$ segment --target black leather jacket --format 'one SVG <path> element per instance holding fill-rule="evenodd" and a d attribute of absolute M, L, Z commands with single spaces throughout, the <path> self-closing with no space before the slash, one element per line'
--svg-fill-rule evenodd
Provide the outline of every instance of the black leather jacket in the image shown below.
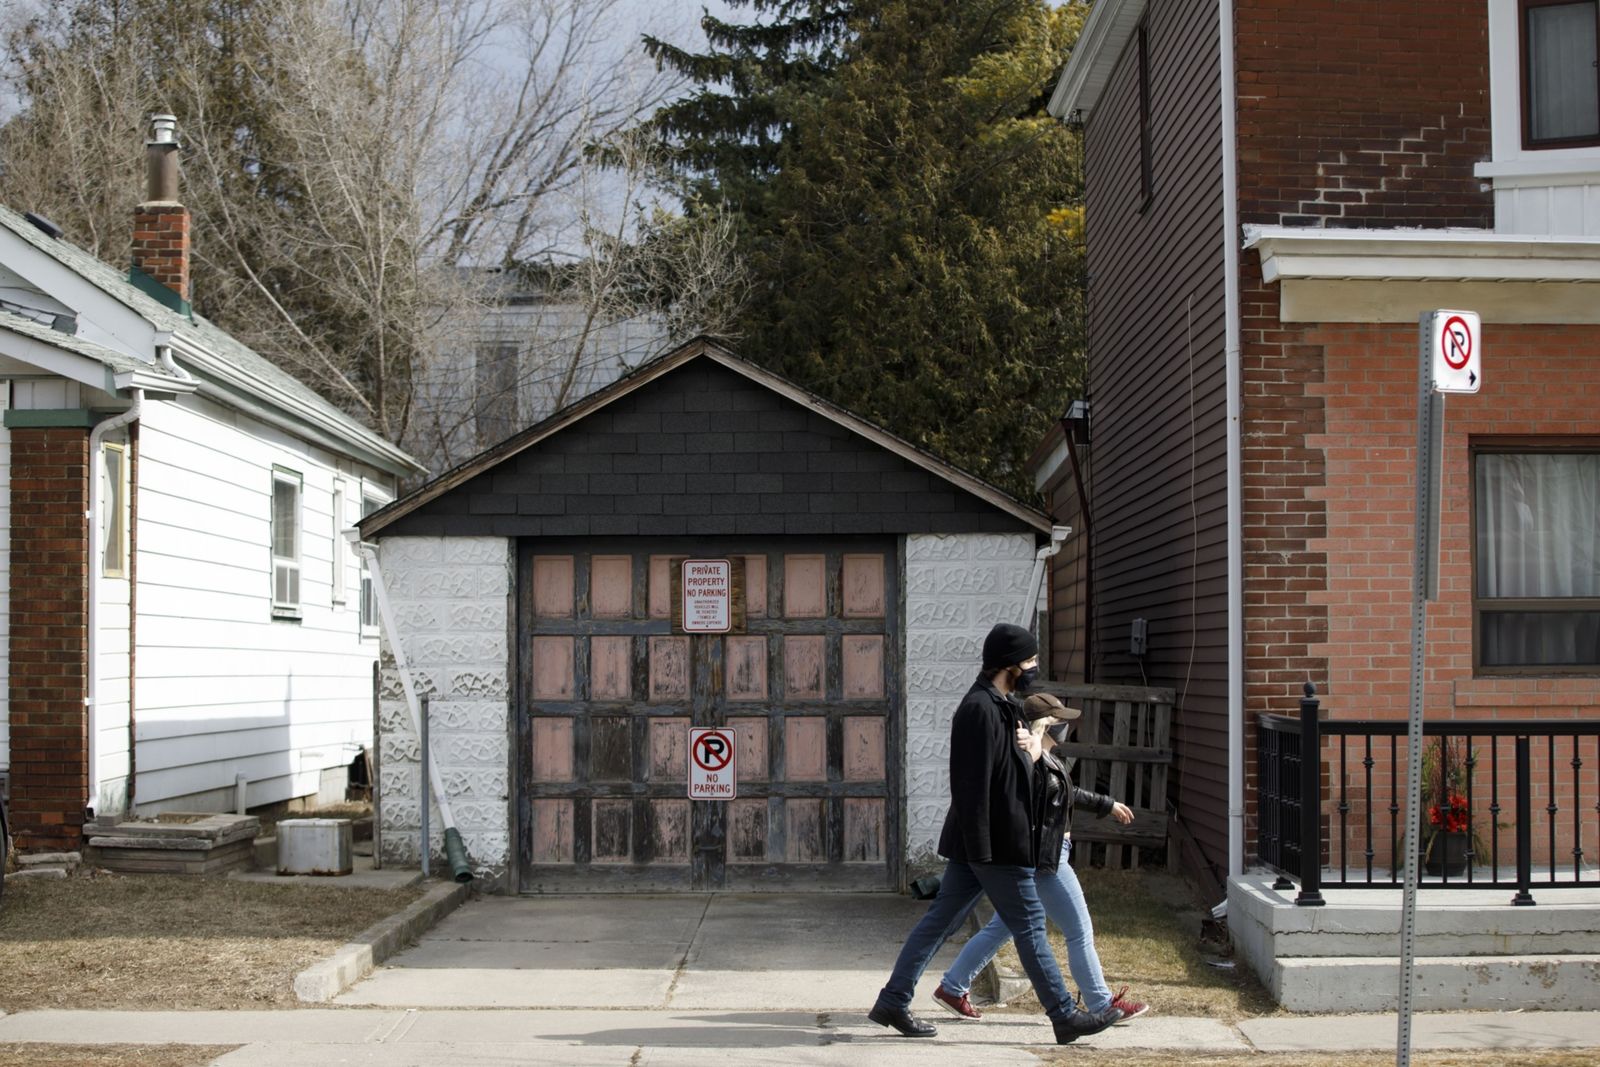
<path fill-rule="evenodd" d="M 1048 750 L 1036 764 L 1033 777 L 1034 793 L 1034 809 L 1039 817 L 1034 829 L 1037 870 L 1053 871 L 1058 868 L 1063 839 L 1070 829 L 1072 808 L 1082 808 L 1102 817 L 1111 814 L 1114 798 L 1074 786 L 1066 767 Z"/>

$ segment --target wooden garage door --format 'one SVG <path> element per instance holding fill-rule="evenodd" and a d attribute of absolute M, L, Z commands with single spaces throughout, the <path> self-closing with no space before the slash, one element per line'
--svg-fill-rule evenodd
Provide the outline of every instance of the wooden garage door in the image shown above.
<path fill-rule="evenodd" d="M 519 846 L 522 891 L 696 889 L 709 890 L 894 889 L 899 877 L 898 751 L 900 694 L 895 550 L 885 541 L 807 543 L 630 542 L 566 545 L 541 540 L 522 544 L 519 556 Z M 744 620 L 728 635 L 678 634 L 672 624 L 673 569 L 687 557 L 742 560 Z M 731 801 L 687 800 L 689 727 L 728 726 L 737 732 L 737 798 Z"/>

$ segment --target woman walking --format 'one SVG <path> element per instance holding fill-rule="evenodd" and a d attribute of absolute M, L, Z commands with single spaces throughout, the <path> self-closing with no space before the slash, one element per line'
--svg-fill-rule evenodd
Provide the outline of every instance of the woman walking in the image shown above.
<path fill-rule="evenodd" d="M 1028 741 L 1017 741 L 1035 762 L 1034 785 L 1040 812 L 1036 886 L 1047 917 L 1059 927 L 1065 936 L 1070 974 L 1078 986 L 1083 1010 L 1094 1017 L 1116 1007 L 1123 1022 L 1145 1013 L 1149 1006 L 1129 999 L 1126 985 L 1114 996 L 1107 985 L 1093 941 L 1093 928 L 1079 882 L 1069 863 L 1071 810 L 1075 807 L 1089 810 L 1100 816 L 1111 815 L 1124 825 L 1133 821 L 1133 811 L 1113 798 L 1074 786 L 1063 763 L 1048 749 L 1064 742 L 1080 710 L 1066 707 L 1052 694 L 1036 694 L 1023 703 L 1024 716 L 1031 726 Z M 982 1016 L 971 1004 L 968 995 L 975 976 L 1012 936 L 998 915 L 968 941 L 933 994 L 935 1001 L 955 1015 L 974 1021 Z"/>

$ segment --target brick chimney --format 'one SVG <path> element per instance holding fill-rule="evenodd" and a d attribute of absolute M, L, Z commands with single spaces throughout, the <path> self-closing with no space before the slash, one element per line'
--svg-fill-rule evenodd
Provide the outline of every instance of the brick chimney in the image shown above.
<path fill-rule="evenodd" d="M 175 116 L 168 114 L 151 115 L 151 139 L 146 142 L 146 198 L 136 207 L 133 228 L 131 281 L 152 296 L 182 314 L 190 314 L 190 213 L 178 200 L 178 148 Z"/>

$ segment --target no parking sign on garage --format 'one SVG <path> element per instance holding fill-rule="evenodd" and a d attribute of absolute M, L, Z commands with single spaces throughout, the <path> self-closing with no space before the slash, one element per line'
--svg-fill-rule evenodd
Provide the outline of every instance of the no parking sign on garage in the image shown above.
<path fill-rule="evenodd" d="M 691 727 L 689 731 L 690 749 L 688 795 L 690 799 L 731 800 L 736 798 L 735 757 L 734 729 Z"/>

